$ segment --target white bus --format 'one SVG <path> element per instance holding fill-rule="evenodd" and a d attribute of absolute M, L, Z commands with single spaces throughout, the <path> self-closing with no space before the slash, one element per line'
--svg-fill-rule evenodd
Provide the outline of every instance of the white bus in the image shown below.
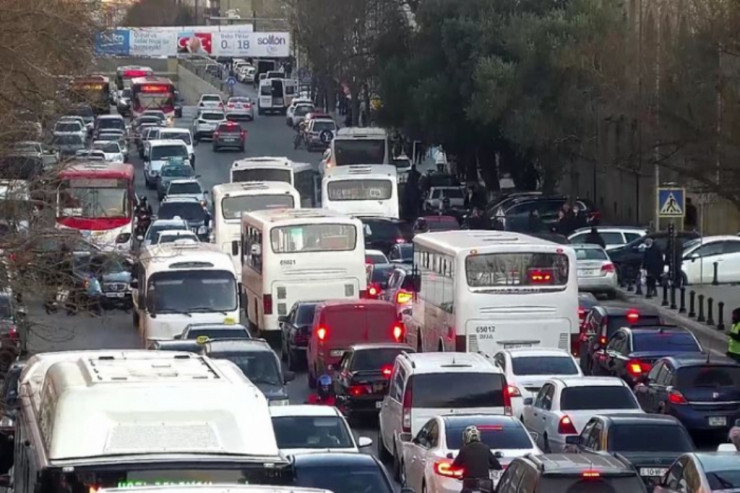
<path fill-rule="evenodd" d="M 170 340 L 182 332 L 187 325 L 195 323 L 210 323 L 239 322 L 239 297 L 236 271 L 230 255 L 222 251 L 218 245 L 207 243 L 167 243 L 148 247 L 141 253 L 133 270 L 133 278 L 131 282 L 133 305 L 133 323 L 140 333 L 143 347 L 148 347 L 153 340 Z"/>
<path fill-rule="evenodd" d="M 143 351 L 89 351 L 74 357 L 70 354 L 41 368 L 37 363 L 32 370 L 35 379 L 22 380 L 19 391 L 20 405 L 16 420 L 13 483 L 15 493 L 88 493 L 103 488 L 156 485 L 219 484 L 280 484 L 290 477 L 289 464 L 279 453 L 266 399 L 233 362 L 178 352 L 154 352 L 149 356 L 142 356 Z"/>
<path fill-rule="evenodd" d="M 273 345 L 279 344 L 281 335 L 278 322 L 279 317 L 287 314 L 294 303 L 298 301 L 325 299 L 356 299 L 366 296 L 367 280 L 365 265 L 364 230 L 360 221 L 335 212 L 319 209 L 257 211 L 245 213 L 242 218 L 242 279 L 245 296 L 245 311 L 251 326 Z"/>
<path fill-rule="evenodd" d="M 230 182 L 233 183 L 258 181 L 263 182 L 284 182 L 294 185 L 293 162 L 286 157 L 253 157 L 237 160 L 232 164 L 230 172 Z"/>
<path fill-rule="evenodd" d="M 322 179 L 321 202 L 323 208 L 354 216 L 377 216 L 399 219 L 399 203 L 397 173 L 395 167 L 390 165 L 351 165 L 331 169 Z"/>
<path fill-rule="evenodd" d="M 500 349 L 523 347 L 559 348 L 570 351 L 572 338 L 577 337 L 579 328 L 576 258 L 572 248 L 518 233 L 472 230 L 426 233 L 414 237 L 414 269 L 417 285 L 410 315 L 406 315 L 407 341 L 420 351 L 482 351 L 491 356 Z"/>
<path fill-rule="evenodd" d="M 349 165 L 387 165 L 391 163 L 388 136 L 384 129 L 372 127 L 368 128 L 346 127 L 338 130 L 324 156 L 321 168 L 322 175 L 326 173 L 332 168 Z"/>
<path fill-rule="evenodd" d="M 241 256 L 240 252 L 241 234 L 241 221 L 242 213 L 256 210 L 301 208 L 301 197 L 297 190 L 288 183 L 278 182 L 242 182 L 216 185 L 212 190 L 212 197 L 214 213 L 212 221 L 213 226 L 212 241 L 232 258 L 239 282 L 241 282 Z"/>

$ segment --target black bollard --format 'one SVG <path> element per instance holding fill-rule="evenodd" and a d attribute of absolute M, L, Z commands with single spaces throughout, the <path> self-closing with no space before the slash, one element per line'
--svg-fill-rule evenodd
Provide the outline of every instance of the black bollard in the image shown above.
<path fill-rule="evenodd" d="M 713 306 L 714 300 L 710 296 L 707 300 L 707 318 L 706 323 L 711 326 L 714 325 L 713 314 Z"/>
<path fill-rule="evenodd" d="M 662 299 L 661 306 L 667 306 L 669 305 L 668 300 L 668 289 L 667 284 L 663 284 L 663 294 Z"/>
<path fill-rule="evenodd" d="M 691 290 L 690 292 L 689 311 L 688 316 L 692 318 L 696 317 L 695 306 L 695 296 L 696 294 L 694 290 Z"/>
<path fill-rule="evenodd" d="M 725 327 L 724 322 L 724 307 L 725 303 L 720 301 L 718 304 L 718 312 L 717 329 L 721 331 L 724 331 Z"/>
<path fill-rule="evenodd" d="M 675 310 L 677 309 L 676 300 L 676 286 L 672 285 L 670 289 L 670 307 L 671 309 Z"/>
<path fill-rule="evenodd" d="M 702 322 L 706 321 L 705 320 L 704 313 L 704 308 L 703 304 L 704 300 L 704 295 L 700 294 L 699 296 L 698 294 L 698 306 L 699 304 L 698 312 L 697 321 Z"/>
<path fill-rule="evenodd" d="M 718 285 L 718 262 L 714 262 L 713 265 L 713 278 L 712 285 Z"/>
<path fill-rule="evenodd" d="M 680 289 L 680 300 L 679 313 L 686 313 L 685 296 L 685 287 L 682 286 Z"/>

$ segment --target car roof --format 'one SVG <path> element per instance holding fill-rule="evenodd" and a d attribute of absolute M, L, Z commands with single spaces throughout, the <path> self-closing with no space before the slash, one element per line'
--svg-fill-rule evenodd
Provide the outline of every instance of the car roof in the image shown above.
<path fill-rule="evenodd" d="M 710 472 L 728 470 L 737 470 L 738 466 L 738 454 L 723 452 L 700 452 L 691 454 L 701 463 L 705 472 Z"/>
<path fill-rule="evenodd" d="M 592 249 L 596 250 L 596 249 L 600 250 L 604 250 L 604 248 L 600 245 L 585 243 L 581 244 L 573 244 L 572 247 L 576 249 Z"/>
<path fill-rule="evenodd" d="M 584 376 L 578 376 L 574 375 L 573 377 L 565 377 L 551 378 L 550 380 L 561 383 L 564 388 L 581 387 L 589 387 L 593 386 L 598 387 L 608 386 L 621 387 L 625 387 L 626 385 L 624 381 L 617 377 Z"/>
<path fill-rule="evenodd" d="M 607 453 L 582 452 L 580 453 L 559 453 L 543 455 L 530 455 L 523 457 L 539 466 L 545 476 L 549 473 L 560 474 L 578 474 L 584 470 L 596 470 L 604 472 L 625 472 L 625 470 L 634 471 L 632 466 L 613 456 Z"/>
<path fill-rule="evenodd" d="M 161 205 L 168 203 L 200 203 L 199 199 L 192 197 L 183 196 L 175 195 L 177 196 L 166 197 L 161 201 Z"/>
<path fill-rule="evenodd" d="M 153 139 L 148 141 L 150 144 L 150 146 L 176 145 L 185 146 L 185 145 L 181 140 L 177 139 Z"/>
<path fill-rule="evenodd" d="M 629 226 L 597 226 L 597 233 L 608 232 L 626 232 L 647 233 L 648 229 L 643 227 Z M 578 234 L 583 233 L 587 233 L 591 231 L 592 227 L 586 227 L 578 228 L 568 235 L 569 237 Z"/>
<path fill-rule="evenodd" d="M 691 334 L 692 332 L 685 328 L 676 326 L 666 325 L 640 325 L 639 324 L 621 328 L 629 331 L 634 335 L 638 335 L 644 333 L 653 333 L 657 332 L 670 333 L 687 333 Z"/>
<path fill-rule="evenodd" d="M 368 454 L 358 453 L 330 452 L 319 452 L 321 453 L 300 454 L 293 456 L 293 461 L 297 466 L 320 467 L 324 467 L 330 465 L 336 468 L 346 468 L 349 473 L 354 467 L 361 466 L 374 466 L 382 469 L 382 466 L 374 456 Z"/>
<path fill-rule="evenodd" d="M 99 120 L 108 119 L 125 120 L 124 119 L 121 115 L 117 114 L 108 114 L 106 115 L 101 115 L 97 116 L 98 121 Z M 146 110 L 149 111 L 151 110 Z"/>
<path fill-rule="evenodd" d="M 224 338 L 222 339 L 209 340 L 203 344 L 206 355 L 207 353 L 214 352 L 274 352 L 264 339 L 232 339 Z"/>
<path fill-rule="evenodd" d="M 178 351 L 188 351 L 201 353 L 202 349 L 202 345 L 198 344 L 195 340 L 157 340 L 152 343 L 153 346 L 158 346 L 161 350 Z"/>
<path fill-rule="evenodd" d="M 509 354 L 512 358 L 521 357 L 544 356 L 557 356 L 562 357 L 571 356 L 569 352 L 565 350 L 554 348 L 541 348 L 533 347 L 531 348 L 515 348 L 502 350 L 501 352 Z"/>
<path fill-rule="evenodd" d="M 240 324 L 214 323 L 196 323 L 192 324 L 188 324 L 186 328 L 190 330 L 197 329 L 203 329 L 214 328 L 230 330 L 236 330 L 243 331 L 248 329 L 244 325 Z"/>
<path fill-rule="evenodd" d="M 290 405 L 286 406 L 270 406 L 270 413 L 272 417 L 297 417 L 301 416 L 306 417 L 337 417 L 341 416 L 337 408 L 330 406 L 304 405 Z"/>
<path fill-rule="evenodd" d="M 173 180 L 170 181 L 171 184 L 195 183 L 196 183 L 200 184 L 199 180 L 194 177 L 190 177 L 192 178 L 180 178 Z"/>
<path fill-rule="evenodd" d="M 648 305 L 642 305 L 638 307 L 631 305 L 602 305 L 600 304 L 596 306 L 608 315 L 613 316 L 617 316 L 626 315 L 629 310 L 636 311 L 638 315 L 655 316 L 660 316 L 659 310 L 655 307 Z"/>
<path fill-rule="evenodd" d="M 438 415 L 446 426 L 456 426 L 465 425 L 474 422 L 478 423 L 483 422 L 495 425 L 506 425 L 519 426 L 518 419 L 512 416 L 486 413 L 474 413 L 466 414 L 446 414 Z"/>
<path fill-rule="evenodd" d="M 366 249 L 365 252 L 366 255 L 381 255 L 385 257 L 386 256 L 385 253 L 380 250 L 376 249 Z"/>
<path fill-rule="evenodd" d="M 477 353 L 447 352 L 430 352 L 428 353 L 407 353 L 403 355 L 401 361 L 406 360 L 416 374 L 445 373 L 502 373 L 500 369 L 493 365 L 492 361 Z"/>
<path fill-rule="evenodd" d="M 671 415 L 653 414 L 640 414 L 618 413 L 599 415 L 594 416 L 616 424 L 639 424 L 662 425 L 681 425 L 681 423 L 678 419 Z"/>
<path fill-rule="evenodd" d="M 378 343 L 360 343 L 351 345 L 349 349 L 352 351 L 358 351 L 380 349 L 400 349 L 412 353 L 416 351 L 412 347 L 408 345 L 403 343 L 377 342 Z"/>
<path fill-rule="evenodd" d="M 168 219 L 156 219 L 156 220 L 152 222 L 152 226 L 157 225 L 179 224 L 182 223 L 186 222 L 184 219 L 180 218 L 170 218 Z"/>
<path fill-rule="evenodd" d="M 369 216 L 354 216 L 358 219 L 363 222 L 384 222 L 394 224 L 399 224 L 399 225 L 403 223 L 403 221 L 399 219 L 385 217 Z"/>
<path fill-rule="evenodd" d="M 673 355 L 662 358 L 671 362 L 672 365 L 677 368 L 681 368 L 697 366 L 727 366 L 740 367 L 740 364 L 733 360 L 723 355 L 709 355 L 709 359 L 706 354 L 696 353 L 689 353 L 691 354 Z"/>
<path fill-rule="evenodd" d="M 170 235 L 183 236 L 198 236 L 189 229 L 174 229 L 172 230 L 162 230 L 159 232 L 160 238 L 164 236 Z"/>

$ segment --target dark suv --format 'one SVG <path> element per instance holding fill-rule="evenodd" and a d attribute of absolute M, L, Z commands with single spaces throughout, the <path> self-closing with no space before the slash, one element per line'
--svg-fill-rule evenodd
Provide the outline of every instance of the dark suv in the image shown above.
<path fill-rule="evenodd" d="M 213 152 L 217 152 L 226 148 L 238 149 L 240 152 L 244 152 L 245 148 L 246 132 L 238 123 L 231 121 L 223 123 L 220 123 L 213 134 L 212 143 Z"/>
<path fill-rule="evenodd" d="M 582 493 L 596 491 L 600 493 L 647 493 L 646 487 L 638 473 L 631 464 L 622 458 L 603 453 L 584 452 L 575 454 L 528 455 L 514 459 L 510 464 L 501 478 L 496 489 L 496 493 Z"/>
<path fill-rule="evenodd" d="M 489 212 L 492 223 L 499 223 L 503 230 L 525 232 L 529 230 L 529 216 L 536 210 L 544 227 L 548 228 L 557 221 L 558 213 L 569 200 L 566 196 L 529 196 L 525 195 L 512 197 L 503 201 Z M 599 221 L 599 214 L 592 203 L 585 199 L 575 199 L 574 205 L 583 212 L 588 225 L 597 225 Z"/>

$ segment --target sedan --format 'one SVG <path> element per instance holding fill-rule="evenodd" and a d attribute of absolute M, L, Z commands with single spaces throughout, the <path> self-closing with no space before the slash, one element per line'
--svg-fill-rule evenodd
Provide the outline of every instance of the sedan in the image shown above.
<path fill-rule="evenodd" d="M 372 445 L 372 440 L 361 436 L 356 443 L 351 429 L 346 420 L 335 407 L 310 405 L 290 405 L 286 406 L 269 406 L 278 447 L 285 455 L 293 455 L 318 451 L 359 453 L 360 449 Z"/>
<path fill-rule="evenodd" d="M 576 254 L 578 283 L 579 290 L 596 293 L 605 293 L 609 299 L 615 298 L 618 285 L 616 270 L 605 250 L 600 245 L 584 244 L 582 245 L 573 245 Z"/>
<path fill-rule="evenodd" d="M 289 370 L 294 371 L 299 370 L 299 365 L 305 367 L 306 363 L 306 350 L 311 331 L 317 301 L 302 301 L 294 304 L 288 315 L 279 317 L 279 322 L 282 332 L 282 358 L 287 362 Z"/>
<path fill-rule="evenodd" d="M 736 453 L 713 452 L 709 453 L 688 453 L 678 458 L 669 469 L 654 490 L 654 493 L 683 493 L 687 492 L 705 493 L 723 491 L 737 491 L 740 487 L 740 468 L 738 468 L 738 457 Z"/>
<path fill-rule="evenodd" d="M 239 119 L 254 120 L 254 108 L 252 100 L 247 97 L 240 97 L 237 96 L 229 98 L 225 107 L 225 111 L 227 119 L 234 120 Z"/>
<path fill-rule="evenodd" d="M 104 153 L 106 161 L 116 163 L 124 163 L 124 154 L 118 141 L 102 141 L 98 140 L 92 143 L 92 149 L 101 151 Z"/>

